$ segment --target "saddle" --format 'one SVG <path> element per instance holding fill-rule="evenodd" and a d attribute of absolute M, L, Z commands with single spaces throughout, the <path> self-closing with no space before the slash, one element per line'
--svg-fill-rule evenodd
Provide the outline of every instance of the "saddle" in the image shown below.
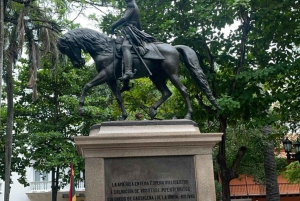
<path fill-rule="evenodd" d="M 155 44 L 159 44 L 160 42 L 149 43 L 145 42 L 144 44 L 144 48 L 148 50 L 145 55 L 139 55 L 144 59 L 159 60 L 163 60 L 165 59 L 163 55 L 162 55 L 158 49 Z M 119 37 L 115 39 L 115 54 L 117 58 L 122 58 L 122 48 L 123 38 L 121 37 Z M 138 54 L 132 49 L 131 52 L 134 55 Z"/>

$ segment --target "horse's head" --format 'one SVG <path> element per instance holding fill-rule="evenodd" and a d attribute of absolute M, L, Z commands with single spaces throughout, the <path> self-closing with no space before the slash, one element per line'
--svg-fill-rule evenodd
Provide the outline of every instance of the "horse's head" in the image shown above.
<path fill-rule="evenodd" d="M 74 67 L 79 68 L 83 67 L 85 65 L 85 61 L 81 56 L 81 48 L 77 47 L 76 44 L 74 44 L 71 42 L 66 39 L 68 38 L 62 37 L 60 38 L 59 38 L 57 42 L 57 46 L 60 52 L 63 54 L 67 55 L 71 61 Z"/>

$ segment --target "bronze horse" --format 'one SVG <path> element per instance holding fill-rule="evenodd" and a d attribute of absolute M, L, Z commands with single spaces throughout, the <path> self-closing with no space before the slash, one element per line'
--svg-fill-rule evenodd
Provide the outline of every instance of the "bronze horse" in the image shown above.
<path fill-rule="evenodd" d="M 93 87 L 105 83 L 108 85 L 114 94 L 121 109 L 122 113 L 121 120 L 125 120 L 127 116 L 120 90 L 117 84 L 118 78 L 122 76 L 122 61 L 120 58 L 116 57 L 115 50 L 116 39 L 107 36 L 97 31 L 85 28 L 79 28 L 70 31 L 58 39 L 57 46 L 61 53 L 66 54 L 70 59 L 73 65 L 78 68 L 84 66 L 85 62 L 81 55 L 81 51 L 88 52 L 95 62 L 96 68 L 98 75 L 83 87 L 82 93 L 79 102 L 79 114 L 83 114 L 84 110 L 83 108 L 84 100 L 88 90 Z M 190 119 L 193 111 L 191 105 L 188 93 L 186 88 L 181 82 L 178 76 L 180 57 L 180 53 L 182 56 L 185 64 L 196 82 L 206 95 L 209 100 L 216 108 L 221 109 L 213 96 L 206 79 L 205 75 L 202 70 L 195 52 L 190 48 L 183 45 L 171 46 L 170 44 L 160 43 L 155 43 L 156 46 L 165 59 L 163 60 L 157 60 L 143 59 L 152 74 L 151 76 L 137 56 L 133 57 L 133 69 L 137 69 L 133 79 L 136 79 L 144 77 L 149 77 L 156 87 L 161 92 L 162 96 L 155 104 L 150 107 L 150 116 L 152 120 L 156 115 L 158 107 L 172 95 L 166 84 L 168 78 L 172 83 L 180 92 L 184 98 L 186 103 L 187 109 L 186 119 Z"/>

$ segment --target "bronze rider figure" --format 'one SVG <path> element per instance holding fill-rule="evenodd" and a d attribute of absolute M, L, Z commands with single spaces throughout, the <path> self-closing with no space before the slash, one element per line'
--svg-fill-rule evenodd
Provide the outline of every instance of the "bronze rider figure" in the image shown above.
<path fill-rule="evenodd" d="M 156 42 L 156 39 L 150 35 L 146 33 L 141 31 L 140 18 L 140 12 L 135 0 L 125 0 L 127 4 L 126 9 L 121 18 L 114 23 L 111 27 L 111 34 L 114 34 L 115 29 L 121 25 L 122 25 L 121 31 L 124 36 L 124 39 L 122 45 L 122 49 L 123 57 L 125 72 L 119 80 L 126 81 L 124 84 L 125 85 L 129 84 L 129 80 L 135 75 L 132 71 L 132 65 L 133 61 L 131 53 L 131 49 L 134 44 L 136 49 L 141 56 L 145 55 L 148 51 L 143 44 L 146 42 Z M 124 88 L 129 87 L 128 85 Z"/>

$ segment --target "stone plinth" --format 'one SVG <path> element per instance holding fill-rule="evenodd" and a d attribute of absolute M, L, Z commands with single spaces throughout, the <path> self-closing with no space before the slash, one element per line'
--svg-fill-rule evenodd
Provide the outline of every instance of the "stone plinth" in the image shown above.
<path fill-rule="evenodd" d="M 106 122 L 93 126 L 90 131 L 90 136 L 75 137 L 75 143 L 78 151 L 85 159 L 86 201 L 131 201 L 138 200 L 201 201 L 216 201 L 213 171 L 212 154 L 212 149 L 215 144 L 221 140 L 222 133 L 200 133 L 199 129 L 193 121 L 187 120 L 167 120 L 163 121 L 135 121 L 113 122 Z"/>

